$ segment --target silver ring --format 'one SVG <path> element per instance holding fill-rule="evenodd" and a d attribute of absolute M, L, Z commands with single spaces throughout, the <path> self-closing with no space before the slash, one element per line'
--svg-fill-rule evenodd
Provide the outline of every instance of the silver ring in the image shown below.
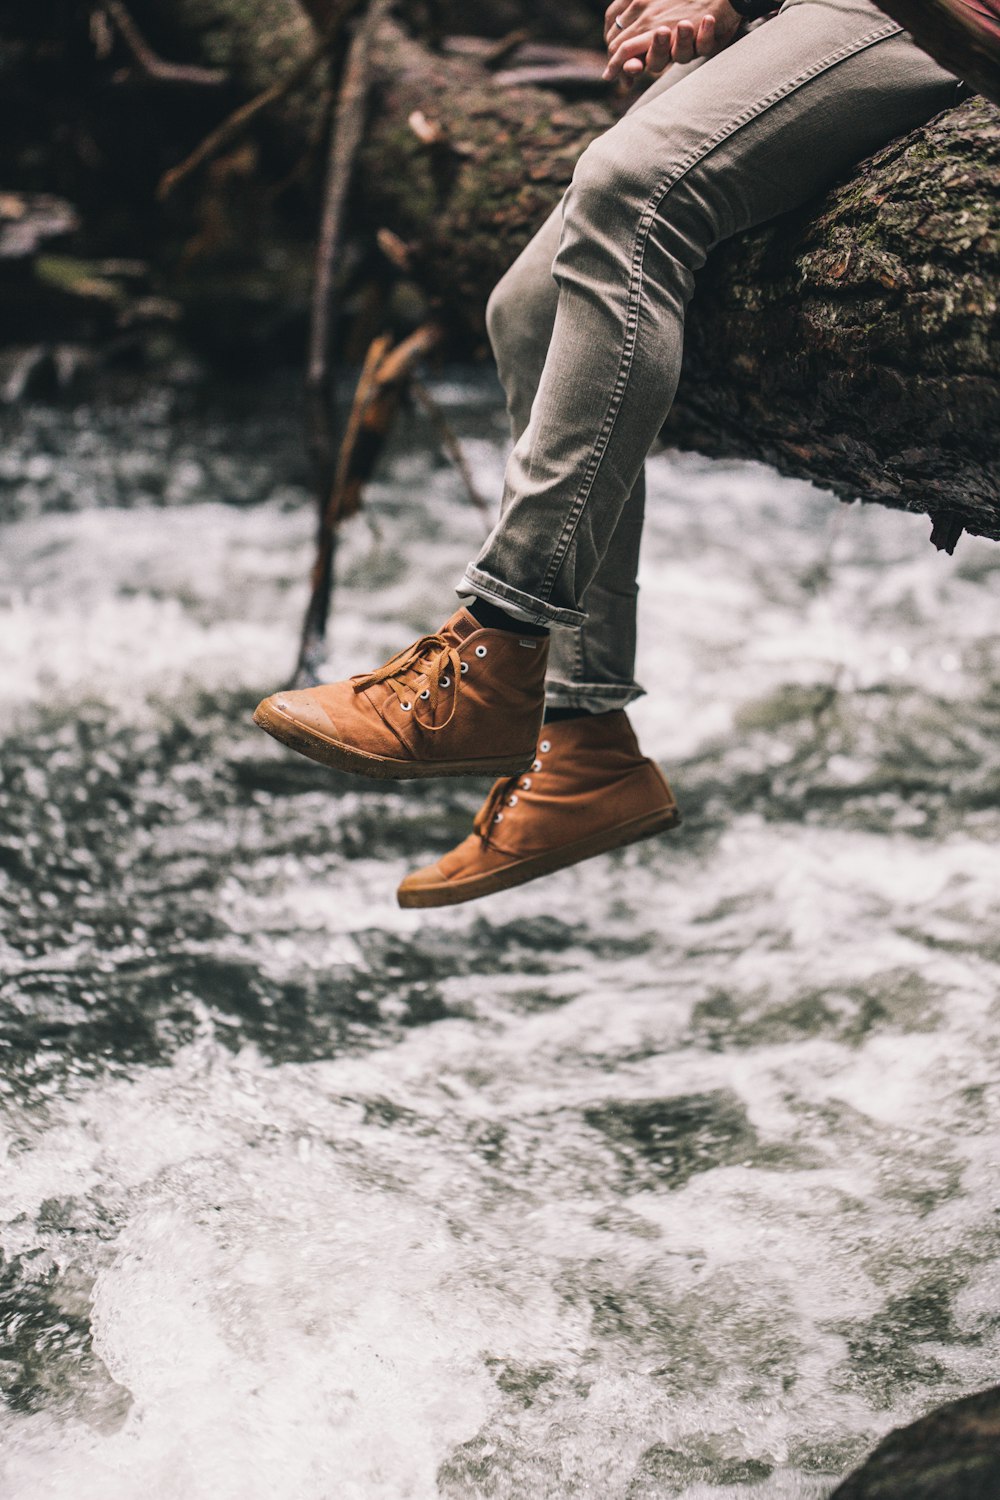
<path fill-rule="evenodd" d="M 624 31 L 625 27 L 619 17 L 614 17 L 614 24 L 620 31 Z"/>

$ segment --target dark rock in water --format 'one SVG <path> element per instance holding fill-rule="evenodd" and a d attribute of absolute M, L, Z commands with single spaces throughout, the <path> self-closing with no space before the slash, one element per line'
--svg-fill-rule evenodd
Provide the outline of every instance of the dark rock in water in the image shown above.
<path fill-rule="evenodd" d="M 833 1494 L 829 1500 L 1000 1500 L 1000 1385 L 939 1408 L 909 1426 L 892 1431 L 861 1466 Z"/>

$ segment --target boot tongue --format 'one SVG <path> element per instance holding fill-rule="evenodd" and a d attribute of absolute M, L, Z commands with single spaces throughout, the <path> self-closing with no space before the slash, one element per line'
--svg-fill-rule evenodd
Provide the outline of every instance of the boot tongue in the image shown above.
<path fill-rule="evenodd" d="M 441 634 L 444 638 L 460 643 L 476 632 L 483 628 L 471 613 L 463 607 L 458 610 L 441 628 Z"/>

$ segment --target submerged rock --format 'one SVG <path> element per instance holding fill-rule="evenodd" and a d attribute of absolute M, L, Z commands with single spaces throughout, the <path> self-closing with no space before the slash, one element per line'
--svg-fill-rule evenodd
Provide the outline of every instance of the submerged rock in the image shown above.
<path fill-rule="evenodd" d="M 860 1468 L 835 1491 L 830 1500 L 996 1500 L 1000 1493 L 1000 1385 L 941 1407 L 908 1426 L 891 1431 Z"/>

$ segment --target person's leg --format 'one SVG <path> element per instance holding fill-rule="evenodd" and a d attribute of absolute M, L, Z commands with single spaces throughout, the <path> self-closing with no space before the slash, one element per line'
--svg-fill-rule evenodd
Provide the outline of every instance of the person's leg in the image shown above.
<path fill-rule="evenodd" d="M 531 416 L 508 464 L 502 518 L 459 588 L 541 623 L 579 626 L 585 615 L 588 595 L 651 446 L 668 414 L 679 377 L 684 314 L 696 273 L 716 242 L 800 204 L 868 153 L 955 100 L 958 85 L 867 0 L 791 0 L 777 16 L 616 124 L 583 153 L 568 195 L 554 272 L 559 291 L 555 321 Z"/>
<path fill-rule="evenodd" d="M 715 242 L 797 205 L 866 153 L 954 101 L 958 85 L 866 0 L 788 0 L 781 13 L 613 127 L 583 154 L 569 191 L 554 269 L 559 291 L 555 322 L 529 423 L 508 464 L 503 518 L 458 590 L 542 626 L 582 624 L 585 599 L 670 405 L 679 375 L 684 311 L 698 270 Z M 257 707 L 256 721 L 284 743 L 331 766 L 391 779 L 487 773 L 511 775 L 532 764 L 542 712 L 549 639 L 482 623 L 462 608 L 435 635 L 422 638 L 372 674 L 306 691 L 274 695 Z"/>
<path fill-rule="evenodd" d="M 645 474 L 641 469 L 584 599 L 585 617 L 579 625 L 562 627 L 552 634 L 546 683 L 546 703 L 559 714 L 583 710 L 594 714 L 622 709 L 645 691 L 635 680 L 637 576 L 645 503 Z M 504 390 L 513 439 L 516 445 L 527 427 L 551 339 L 559 293 L 552 271 L 562 232 L 564 208 L 561 202 L 497 284 L 487 304 L 486 323 L 497 369 Z M 690 64 L 674 66 L 639 96 L 629 113 L 639 110 L 704 64 L 704 58 Z"/>
<path fill-rule="evenodd" d="M 643 693 L 635 678 L 637 574 L 645 495 L 644 475 L 641 470 L 612 534 L 603 560 L 585 596 L 586 618 L 578 625 L 555 630 L 551 638 L 546 686 L 546 705 L 595 713 L 622 708 Z M 487 329 L 507 405 L 515 444 L 527 428 L 551 337 L 559 294 L 551 271 L 562 232 L 562 208 L 560 204 L 498 283 L 487 304 Z"/>

